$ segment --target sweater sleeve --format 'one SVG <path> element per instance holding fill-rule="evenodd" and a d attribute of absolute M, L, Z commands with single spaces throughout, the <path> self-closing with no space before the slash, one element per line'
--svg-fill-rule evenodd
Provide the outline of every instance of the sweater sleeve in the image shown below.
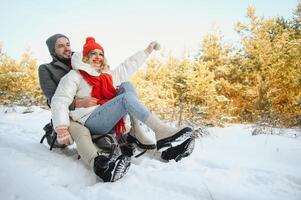
<path fill-rule="evenodd" d="M 115 68 L 111 73 L 113 78 L 113 81 L 115 85 L 119 85 L 123 82 L 128 81 L 128 80 L 144 63 L 148 57 L 148 53 L 147 55 L 144 51 L 140 51 L 135 54 L 127 59 L 122 63 Z"/>
<path fill-rule="evenodd" d="M 40 86 L 43 92 L 47 99 L 47 104 L 50 106 L 52 98 L 56 90 L 57 86 L 57 85 L 53 79 L 52 80 L 51 75 L 49 71 L 47 70 L 46 65 L 40 65 L 38 72 L 39 78 Z"/>
<path fill-rule="evenodd" d="M 73 101 L 80 82 L 79 76 L 77 72 L 73 70 L 70 71 L 70 72 L 61 79 L 58 86 L 52 99 L 51 106 L 52 117 L 53 123 L 54 128 L 61 127 L 69 127 L 70 123 L 69 114 L 69 106 Z"/>
<path fill-rule="evenodd" d="M 52 98 L 56 90 L 57 86 L 56 82 L 51 78 L 51 73 L 47 70 L 47 66 L 44 64 L 42 65 L 40 65 L 38 71 L 40 87 L 41 87 L 42 91 L 45 96 L 46 97 L 48 106 L 50 107 Z M 75 108 L 75 98 L 70 105 L 69 108 L 69 110 L 74 110 Z"/>

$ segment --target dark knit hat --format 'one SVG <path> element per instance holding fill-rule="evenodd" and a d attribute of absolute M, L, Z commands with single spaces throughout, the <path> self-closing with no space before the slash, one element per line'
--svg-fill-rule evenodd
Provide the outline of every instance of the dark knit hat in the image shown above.
<path fill-rule="evenodd" d="M 102 46 L 95 42 L 95 39 L 92 37 L 87 37 L 86 40 L 86 42 L 83 47 L 83 56 L 84 56 L 88 55 L 91 50 L 98 49 L 102 50 L 103 54 L 104 52 L 104 50 Z"/>
<path fill-rule="evenodd" d="M 53 35 L 46 40 L 46 43 L 48 47 L 49 53 L 52 55 L 54 55 L 55 49 L 55 44 L 57 40 L 58 39 L 62 37 L 65 37 L 69 42 L 69 38 L 66 36 L 62 34 L 55 34 Z"/>

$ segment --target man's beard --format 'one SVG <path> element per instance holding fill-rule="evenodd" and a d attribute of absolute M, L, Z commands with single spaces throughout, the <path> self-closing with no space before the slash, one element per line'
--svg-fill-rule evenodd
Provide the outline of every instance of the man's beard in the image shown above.
<path fill-rule="evenodd" d="M 67 51 L 65 52 L 63 53 L 69 52 L 67 53 L 71 53 L 70 54 L 71 55 L 66 58 L 64 55 L 63 57 L 64 54 L 63 55 L 59 55 L 55 53 L 54 52 L 55 57 L 59 59 L 60 60 L 70 60 L 71 58 L 71 56 L 72 52 L 71 51 Z"/>
<path fill-rule="evenodd" d="M 62 57 L 64 56 L 55 55 L 56 58 L 61 62 L 70 67 L 71 67 L 71 56 L 68 58 Z"/>

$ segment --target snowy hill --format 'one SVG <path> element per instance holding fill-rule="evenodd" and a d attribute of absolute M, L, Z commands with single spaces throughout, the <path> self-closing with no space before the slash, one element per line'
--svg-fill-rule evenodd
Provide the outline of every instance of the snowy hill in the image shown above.
<path fill-rule="evenodd" d="M 225 128 L 210 128 L 211 135 L 197 140 L 195 150 L 191 156 L 177 163 L 173 161 L 168 163 L 161 162 L 150 154 L 132 160 L 132 164 L 128 173 L 123 179 L 114 183 L 105 183 L 97 182 L 95 175 L 82 162 L 77 160 L 77 154 L 74 146 L 63 150 L 56 149 L 50 153 L 46 144 L 41 145 L 39 141 L 43 133 L 42 128 L 50 119 L 50 112 L 37 107 L 31 107 L 29 111 L 24 107 L 7 108 L 1 106 L 0 111 L 0 200 L 7 200 L 54 200 L 78 200 L 120 199 L 167 200 L 193 200 L 209 199 L 220 200 L 228 199 L 235 200 L 248 199 L 264 200 L 285 199 L 294 200 L 301 199 L 301 142 L 300 138 L 272 135 L 266 135 L 250 136 L 251 129 L 244 125 L 232 125 Z"/>

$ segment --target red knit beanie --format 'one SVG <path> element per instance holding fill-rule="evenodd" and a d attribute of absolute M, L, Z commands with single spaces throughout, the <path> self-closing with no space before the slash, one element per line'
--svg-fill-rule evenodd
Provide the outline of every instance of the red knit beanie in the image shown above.
<path fill-rule="evenodd" d="M 102 46 L 95 42 L 95 39 L 92 37 L 87 37 L 86 40 L 86 42 L 83 47 L 83 56 L 84 56 L 88 55 L 91 50 L 98 49 L 102 50 L 103 54 L 104 52 L 104 50 Z"/>

